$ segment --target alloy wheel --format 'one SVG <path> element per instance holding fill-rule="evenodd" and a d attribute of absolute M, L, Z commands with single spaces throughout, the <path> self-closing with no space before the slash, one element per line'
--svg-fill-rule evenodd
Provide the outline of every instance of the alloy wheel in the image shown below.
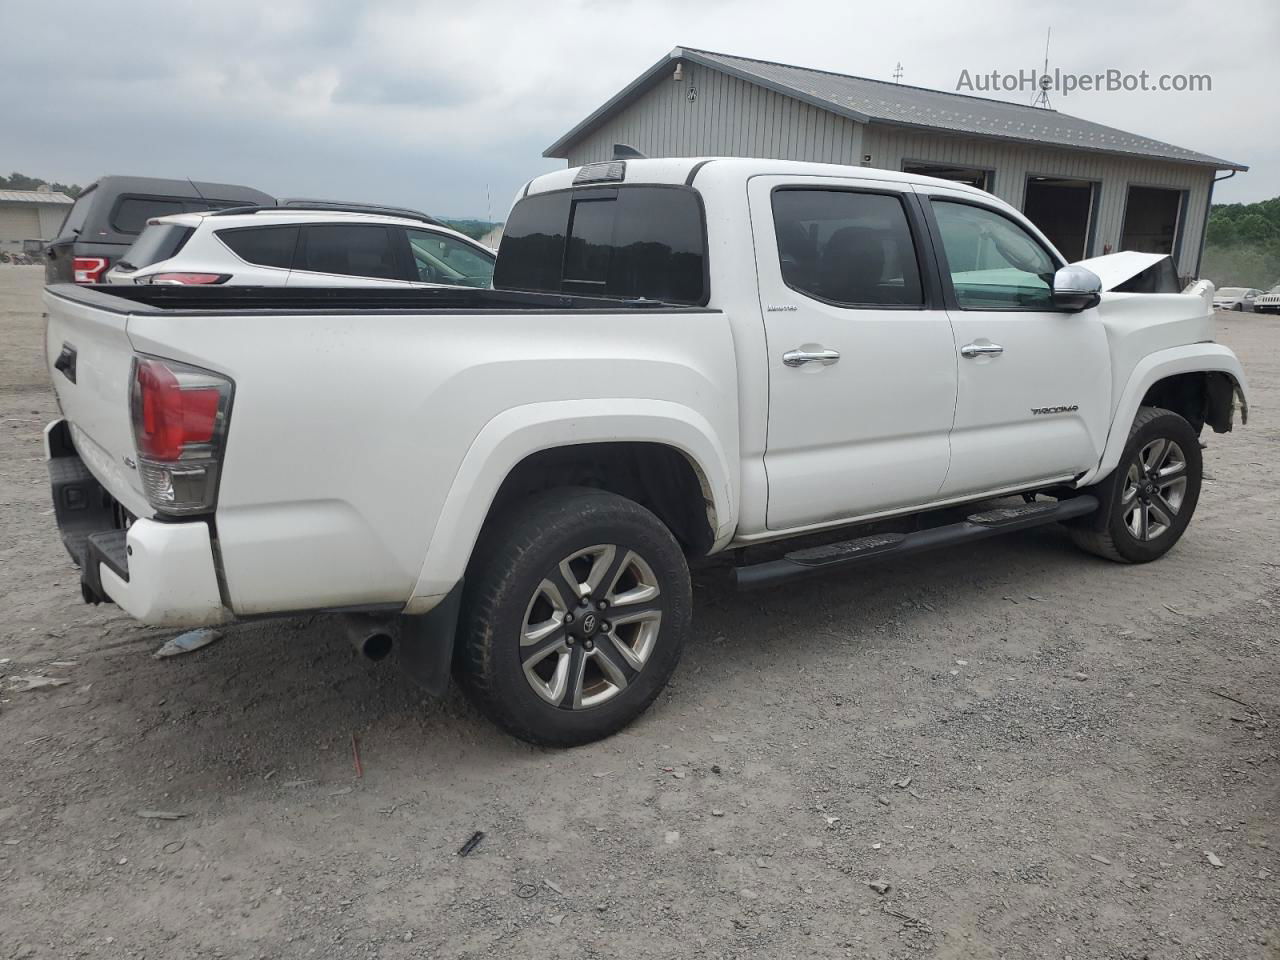
<path fill-rule="evenodd" d="M 1141 541 L 1153 541 L 1167 533 L 1174 524 L 1184 501 L 1188 482 L 1186 458 L 1181 447 L 1171 439 L 1159 438 L 1144 445 L 1129 466 L 1121 499 L 1122 518 L 1131 535 Z"/>
<path fill-rule="evenodd" d="M 644 668 L 657 643 L 662 617 L 659 583 L 649 563 L 635 551 L 615 544 L 600 544 L 576 551 L 547 572 L 532 594 L 523 619 L 519 653 L 526 681 L 540 698 L 560 709 L 583 710 L 601 705 L 621 693 Z"/>

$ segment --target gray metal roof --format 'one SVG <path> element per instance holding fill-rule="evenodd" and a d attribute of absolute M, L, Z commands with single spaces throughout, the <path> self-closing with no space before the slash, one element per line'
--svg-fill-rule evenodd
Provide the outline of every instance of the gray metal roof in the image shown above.
<path fill-rule="evenodd" d="M 1247 170 L 1246 166 L 1051 110 L 1011 102 L 953 93 L 678 46 L 666 57 L 545 151 L 543 156 L 563 156 L 565 147 L 627 105 L 676 60 L 684 60 L 717 70 L 858 121 L 889 124 L 1076 149 L 1140 156 L 1210 166 L 1216 169 Z"/>
<path fill-rule="evenodd" d="M 0 189 L 0 202 L 25 202 L 41 204 L 71 204 L 75 201 L 65 194 L 49 192 L 16 190 L 6 190 Z"/>

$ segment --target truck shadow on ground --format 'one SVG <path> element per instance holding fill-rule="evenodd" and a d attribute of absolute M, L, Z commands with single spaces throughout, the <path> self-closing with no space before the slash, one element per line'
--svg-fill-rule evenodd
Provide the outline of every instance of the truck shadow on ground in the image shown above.
<path fill-rule="evenodd" d="M 442 699 L 427 698 L 390 660 L 367 662 L 348 644 L 336 618 L 317 616 L 242 624 L 228 628 L 223 640 L 199 652 L 167 661 L 154 661 L 140 642 L 111 653 L 111 676 L 97 688 L 95 699 L 113 698 L 132 707 L 111 718 L 95 711 L 110 734 L 140 741 L 144 747 L 126 751 L 120 762 L 145 765 L 139 776 L 187 774 L 193 783 L 216 779 L 244 784 L 300 780 L 344 780 L 354 776 L 353 736 L 365 745 L 365 771 L 376 761 L 415 772 L 468 768 L 473 773 L 554 752 L 532 747 L 507 736 L 473 708 L 454 684 Z M 990 616 L 979 611 L 1045 590 L 1046 571 L 1056 567 L 1078 579 L 1079 568 L 1101 563 L 1076 552 L 1062 530 L 1040 530 L 1007 536 L 999 540 L 871 566 L 749 594 L 736 593 L 722 570 L 704 570 L 695 577 L 695 628 L 669 690 L 623 735 L 667 740 L 702 700 L 722 697 L 725 688 L 748 692 L 777 671 L 821 673 L 837 640 L 850 658 L 928 654 L 917 647 L 948 638 L 959 618 Z"/>

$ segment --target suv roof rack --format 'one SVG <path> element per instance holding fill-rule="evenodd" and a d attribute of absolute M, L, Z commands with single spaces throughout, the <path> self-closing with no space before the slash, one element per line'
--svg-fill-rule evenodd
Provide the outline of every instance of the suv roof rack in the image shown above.
<path fill-rule="evenodd" d="M 304 211 L 308 210 L 392 216 L 419 221 L 430 225 L 448 228 L 447 224 L 424 213 L 407 208 L 319 200 L 297 199 L 282 199 L 275 205 L 250 205 L 227 208 L 210 212 L 209 216 L 224 216 L 248 214 L 263 212 L 276 212 L 286 209 Z"/>

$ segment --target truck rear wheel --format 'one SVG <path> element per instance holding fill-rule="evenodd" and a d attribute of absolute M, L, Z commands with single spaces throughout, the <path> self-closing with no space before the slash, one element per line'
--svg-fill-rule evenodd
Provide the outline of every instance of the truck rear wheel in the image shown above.
<path fill-rule="evenodd" d="M 1136 417 L 1120 461 L 1115 470 L 1097 486 L 1106 515 L 1072 528 L 1073 539 L 1084 550 L 1121 563 L 1146 563 L 1163 556 L 1182 536 L 1195 510 L 1202 482 L 1202 456 L 1198 438 L 1190 424 L 1176 413 L 1157 407 L 1142 407 Z"/>
<path fill-rule="evenodd" d="M 678 662 L 691 619 L 691 587 L 685 556 L 669 530 L 648 509 L 615 494 L 588 488 L 566 488 L 537 495 L 497 521 L 481 540 L 467 578 L 456 671 L 463 688 L 482 711 L 511 734 L 535 744 L 566 747 L 590 742 L 613 734 L 641 714 L 662 690 Z"/>

